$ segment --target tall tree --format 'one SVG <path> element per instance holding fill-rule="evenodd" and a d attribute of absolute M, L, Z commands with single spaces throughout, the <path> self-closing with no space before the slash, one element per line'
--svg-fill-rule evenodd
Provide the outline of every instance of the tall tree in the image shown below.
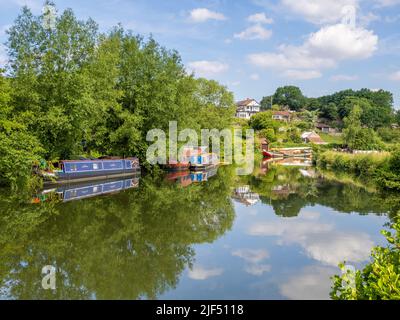
<path fill-rule="evenodd" d="M 277 89 L 274 95 L 273 99 L 275 104 L 278 104 L 282 106 L 287 106 L 292 110 L 298 111 L 303 108 L 304 108 L 306 103 L 306 99 L 303 94 L 299 87 L 292 86 L 284 86 L 286 87 L 281 87 Z"/>

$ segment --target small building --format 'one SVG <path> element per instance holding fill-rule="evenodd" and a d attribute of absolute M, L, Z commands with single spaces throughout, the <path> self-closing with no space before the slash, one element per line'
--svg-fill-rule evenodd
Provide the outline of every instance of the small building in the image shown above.
<path fill-rule="evenodd" d="M 274 111 L 272 117 L 273 120 L 283 121 L 288 122 L 290 122 L 291 117 L 291 113 L 288 111 Z"/>
<path fill-rule="evenodd" d="M 326 142 L 322 140 L 322 139 L 317 133 L 313 132 L 304 132 L 301 137 L 303 141 L 303 142 L 307 143 L 318 144 L 318 145 L 327 144 Z"/>
<path fill-rule="evenodd" d="M 261 105 L 254 99 L 247 98 L 246 100 L 241 101 L 237 102 L 237 106 L 236 115 L 237 118 L 250 120 L 251 117 L 256 114 L 260 112 Z"/>
<path fill-rule="evenodd" d="M 321 132 L 326 133 L 336 133 L 336 129 L 327 124 L 322 123 L 318 123 L 316 126 L 316 128 L 320 130 Z"/>

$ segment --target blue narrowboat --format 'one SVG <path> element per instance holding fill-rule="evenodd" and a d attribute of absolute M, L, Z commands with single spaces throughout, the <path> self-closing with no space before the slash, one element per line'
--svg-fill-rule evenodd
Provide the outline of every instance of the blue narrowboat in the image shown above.
<path fill-rule="evenodd" d="M 33 204 L 49 201 L 56 199 L 63 202 L 78 200 L 114 193 L 133 188 L 137 188 L 139 185 L 140 176 L 135 176 L 135 177 L 96 181 L 83 183 L 76 183 L 60 185 L 53 188 L 45 188 L 40 194 L 35 196 L 32 200 Z"/>
<path fill-rule="evenodd" d="M 54 183 L 59 184 L 73 182 L 81 182 L 94 180 L 107 179 L 127 176 L 140 173 L 140 164 L 138 158 L 130 158 L 124 159 L 115 158 L 111 159 L 81 160 L 64 160 L 59 163 L 59 168 L 55 170 L 42 172 L 42 176 L 46 179 L 46 183 Z"/>

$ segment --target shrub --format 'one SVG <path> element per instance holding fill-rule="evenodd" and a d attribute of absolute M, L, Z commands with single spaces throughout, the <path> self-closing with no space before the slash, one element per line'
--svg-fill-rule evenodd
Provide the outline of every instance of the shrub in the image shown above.
<path fill-rule="evenodd" d="M 337 300 L 400 300 L 400 224 L 398 223 L 392 226 L 394 233 L 382 230 L 382 234 L 386 237 L 388 244 L 387 248 L 378 246 L 373 249 L 371 254 L 372 260 L 363 270 L 359 270 L 354 273 L 346 272 L 341 276 L 337 275 L 333 277 L 333 285 L 331 293 L 331 298 Z M 344 270 L 344 264 L 340 264 L 341 269 Z"/>

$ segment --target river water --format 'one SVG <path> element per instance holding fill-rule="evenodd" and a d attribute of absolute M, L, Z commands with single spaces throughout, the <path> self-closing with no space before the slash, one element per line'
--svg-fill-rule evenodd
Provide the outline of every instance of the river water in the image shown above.
<path fill-rule="evenodd" d="M 223 167 L 205 174 L 193 175 L 182 173 L 103 182 L 97 185 L 75 186 L 35 196 L 2 192 L 0 200 L 0 293 L 2 299 L 328 299 L 333 275 L 341 273 L 337 265 L 343 261 L 359 269 L 369 261 L 371 247 L 386 243 L 380 232 L 390 220 L 396 201 L 393 195 L 383 194 L 350 179 L 316 172 L 313 168 L 263 163 L 251 176 L 236 176 L 235 168 Z M 55 266 L 56 290 L 44 290 L 42 286 L 43 266 Z"/>

